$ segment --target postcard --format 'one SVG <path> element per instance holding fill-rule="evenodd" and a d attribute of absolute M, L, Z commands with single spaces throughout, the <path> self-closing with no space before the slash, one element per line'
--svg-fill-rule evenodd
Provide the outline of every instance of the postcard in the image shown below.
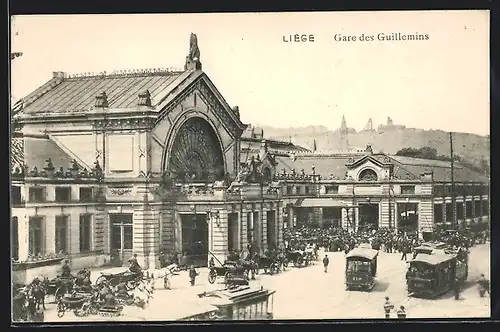
<path fill-rule="evenodd" d="M 466 318 L 490 316 L 490 262 L 489 11 L 402 11 L 398 12 L 343 12 L 13 16 L 11 30 L 11 218 L 12 322 L 187 321 L 236 320 Z"/>

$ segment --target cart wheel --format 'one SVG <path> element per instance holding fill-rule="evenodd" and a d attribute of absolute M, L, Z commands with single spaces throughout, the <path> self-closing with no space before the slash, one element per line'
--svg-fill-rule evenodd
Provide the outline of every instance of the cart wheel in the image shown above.
<path fill-rule="evenodd" d="M 101 277 L 98 277 L 96 281 L 96 285 L 99 285 L 107 279 L 103 276 L 99 276 Z"/>
<path fill-rule="evenodd" d="M 66 288 L 65 286 L 61 286 L 57 288 L 55 293 L 54 295 L 56 302 L 60 300 L 64 295 L 66 292 Z"/>
<path fill-rule="evenodd" d="M 90 305 L 89 312 L 91 315 L 95 315 L 98 314 L 98 310 L 99 311 L 97 307 L 94 305 Z"/>
<path fill-rule="evenodd" d="M 304 262 L 304 259 L 302 257 L 298 257 L 295 263 L 296 268 L 297 267 L 301 267 Z"/>
<path fill-rule="evenodd" d="M 129 280 L 128 282 L 127 280 L 126 286 L 128 290 L 132 290 L 136 288 L 137 284 L 137 281 L 135 280 Z"/>
<path fill-rule="evenodd" d="M 211 285 L 212 284 L 216 281 L 216 273 L 211 271 L 210 273 L 209 271 L 208 280 Z"/>
<path fill-rule="evenodd" d="M 83 313 L 81 309 L 74 309 L 73 312 L 75 316 L 79 317 L 83 316 Z"/>
<path fill-rule="evenodd" d="M 57 305 L 57 316 L 60 318 L 64 316 L 66 309 L 66 308 L 65 304 L 60 301 L 59 301 Z"/>

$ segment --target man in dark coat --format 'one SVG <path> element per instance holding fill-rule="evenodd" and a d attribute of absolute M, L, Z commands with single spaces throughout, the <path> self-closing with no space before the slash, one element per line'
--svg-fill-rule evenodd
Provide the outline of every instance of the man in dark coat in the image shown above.
<path fill-rule="evenodd" d="M 325 255 L 324 259 L 323 257 L 324 272 L 327 273 L 328 271 L 329 259 L 327 255 Z"/>
<path fill-rule="evenodd" d="M 454 289 L 455 300 L 459 300 L 460 298 L 460 290 L 461 292 L 460 285 L 460 280 L 457 278 L 456 277 L 454 281 L 454 285 L 453 289 Z"/>
<path fill-rule="evenodd" d="M 191 286 L 194 286 L 195 284 L 196 275 L 197 276 L 199 275 L 192 264 L 189 270 L 189 275 Z"/>

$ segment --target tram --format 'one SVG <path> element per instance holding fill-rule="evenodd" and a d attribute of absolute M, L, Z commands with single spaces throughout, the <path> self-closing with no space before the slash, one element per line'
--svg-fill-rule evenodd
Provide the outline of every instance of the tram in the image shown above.
<path fill-rule="evenodd" d="M 451 248 L 439 243 L 427 243 L 415 248 L 416 256 L 411 261 L 406 276 L 408 296 L 434 298 L 450 291 L 453 287 L 456 281 L 461 283 L 467 280 L 468 274 L 468 253 L 467 249 L 461 248 Z"/>
<path fill-rule="evenodd" d="M 350 251 L 346 256 L 346 267 L 345 278 L 346 290 L 357 289 L 372 290 L 375 285 L 375 281 L 377 270 L 377 266 L 378 250 L 373 249 L 361 246 Z"/>

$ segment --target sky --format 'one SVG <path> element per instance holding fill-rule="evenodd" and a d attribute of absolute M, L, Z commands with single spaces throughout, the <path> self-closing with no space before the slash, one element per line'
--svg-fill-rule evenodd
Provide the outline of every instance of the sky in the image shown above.
<path fill-rule="evenodd" d="M 238 105 L 244 123 L 281 127 L 325 126 L 331 129 L 339 128 L 343 114 L 349 126 L 361 131 L 370 117 L 375 127 L 386 122 L 388 116 L 396 123 L 409 127 L 489 135 L 489 13 L 485 11 L 443 11 L 439 12 L 382 12 L 191 14 L 18 16 L 12 18 L 11 41 L 12 52 L 24 52 L 22 56 L 11 61 L 11 95 L 16 101 L 51 79 L 53 71 L 63 71 L 70 74 L 131 69 L 183 67 L 189 48 L 190 32 L 197 33 L 203 68 L 230 106 Z M 428 34 L 429 40 L 407 41 L 381 41 L 376 38 L 379 33 Z M 283 42 L 296 34 L 314 35 L 314 42 Z M 357 36 L 356 41 L 338 42 L 333 39 L 335 35 Z M 373 41 L 359 41 L 360 34 L 375 37 Z"/>

